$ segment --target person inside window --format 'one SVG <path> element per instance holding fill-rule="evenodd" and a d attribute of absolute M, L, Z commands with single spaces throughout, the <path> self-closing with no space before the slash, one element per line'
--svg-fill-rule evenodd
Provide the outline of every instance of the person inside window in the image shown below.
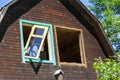
<path fill-rule="evenodd" d="M 26 55 L 32 57 L 36 57 L 36 56 L 38 52 L 38 50 L 40 46 L 41 38 L 32 38 L 30 41 L 30 42 L 29 46 L 26 51 Z"/>
<path fill-rule="evenodd" d="M 38 51 L 41 44 L 42 38 L 32 37 L 31 38 L 29 45 L 27 49 L 25 49 L 26 56 L 35 57 L 37 56 Z M 37 35 L 41 35 L 43 32 L 43 30 L 38 28 L 36 29 L 34 34 Z M 44 51 L 44 46 L 42 46 L 41 52 Z M 44 45 L 44 44 L 43 43 L 43 45 Z"/>

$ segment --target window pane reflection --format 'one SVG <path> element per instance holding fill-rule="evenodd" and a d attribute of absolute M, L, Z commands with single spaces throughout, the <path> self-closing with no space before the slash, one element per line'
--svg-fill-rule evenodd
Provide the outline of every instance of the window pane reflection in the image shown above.
<path fill-rule="evenodd" d="M 38 28 L 36 28 L 34 32 L 34 34 L 39 35 L 43 35 L 44 29 Z"/>

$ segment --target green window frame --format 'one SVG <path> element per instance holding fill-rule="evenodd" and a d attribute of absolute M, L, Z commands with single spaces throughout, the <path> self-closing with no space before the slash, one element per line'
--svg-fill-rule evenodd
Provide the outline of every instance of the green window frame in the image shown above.
<path fill-rule="evenodd" d="M 19 20 L 20 24 L 20 33 L 21 45 L 22 59 L 22 63 L 31 62 L 49 63 L 53 63 L 53 65 L 56 65 L 55 54 L 54 42 L 53 33 L 52 24 L 50 24 L 38 22 L 27 20 L 21 19 Z M 35 56 L 31 56 L 33 57 L 27 55 L 26 50 L 26 48 L 27 50 L 29 46 L 31 41 L 32 41 L 33 44 L 33 40 L 31 40 L 33 38 L 35 42 L 35 38 L 37 41 L 40 41 L 38 51 L 37 51 Z M 45 60 L 38 57 L 41 56 L 42 53 L 41 53 L 44 43 L 46 37 L 47 41 L 48 49 L 48 53 L 49 59 L 47 60 Z M 23 41 L 25 40 L 24 37 L 26 35 L 22 34 L 24 33 L 23 26 L 29 26 L 31 29 L 28 37 L 26 41 L 28 42 Z M 37 30 L 39 30 L 39 33 L 36 33 Z"/>

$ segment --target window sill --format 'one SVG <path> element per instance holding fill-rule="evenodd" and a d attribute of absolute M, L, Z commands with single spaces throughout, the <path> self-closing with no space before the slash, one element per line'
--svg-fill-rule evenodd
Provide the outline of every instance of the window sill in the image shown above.
<path fill-rule="evenodd" d="M 72 63 L 64 62 L 60 62 L 60 66 L 61 65 L 73 66 L 84 67 L 88 68 L 87 67 L 87 65 L 82 63 Z"/>
<path fill-rule="evenodd" d="M 30 62 L 43 63 L 55 63 L 53 61 L 45 60 L 39 60 L 41 59 L 37 60 L 29 59 L 25 59 L 25 62 Z"/>

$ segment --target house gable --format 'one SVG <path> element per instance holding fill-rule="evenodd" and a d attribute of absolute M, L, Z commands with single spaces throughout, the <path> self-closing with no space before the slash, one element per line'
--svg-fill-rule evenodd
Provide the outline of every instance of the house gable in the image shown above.
<path fill-rule="evenodd" d="M 96 79 L 94 70 L 92 68 L 92 63 L 94 62 L 94 58 L 99 57 L 105 58 L 105 53 L 102 48 L 100 44 L 100 42 L 96 37 L 94 31 L 96 31 L 96 30 L 90 27 L 95 26 L 90 24 L 89 20 L 86 20 L 86 19 L 83 15 L 78 16 L 78 15 L 77 11 L 74 12 L 77 13 L 77 14 L 71 13 L 73 11 L 70 11 L 68 7 L 72 8 L 67 4 L 66 5 L 67 2 L 64 2 L 65 0 L 64 0 L 20 0 L 10 7 L 9 8 L 0 25 L 1 31 L 0 32 L 4 35 L 3 38 L 1 38 L 2 41 L 0 45 L 1 56 L 5 56 L 3 57 L 1 57 L 0 60 L 2 61 L 3 65 L 1 66 L 0 67 L 2 70 L 0 73 L 2 77 L 0 77 L 1 79 L 3 76 L 3 79 L 33 79 L 37 80 L 38 79 L 44 80 L 46 79 L 55 80 L 54 72 L 59 69 L 62 69 L 64 73 L 64 79 L 67 80 L 75 80 L 79 79 L 92 80 Z M 54 36 L 55 53 L 56 61 L 56 66 L 53 66 L 53 64 L 41 63 L 36 63 L 30 62 L 32 63 L 26 62 L 26 64 L 20 63 L 22 62 L 21 55 L 20 35 L 19 22 L 20 19 L 28 20 L 32 21 L 41 22 L 43 23 L 52 24 Z M 80 31 L 72 31 L 69 33 L 73 35 L 76 33 L 78 34 L 78 32 L 84 34 L 82 35 L 83 39 L 84 47 L 85 51 L 84 53 L 85 59 L 83 60 L 84 64 L 85 65 L 75 65 L 77 64 L 81 64 L 81 62 L 77 61 L 71 65 L 67 64 L 70 62 L 65 61 L 68 63 L 66 64 L 61 64 L 59 58 L 59 51 L 57 42 L 57 36 L 60 36 L 55 33 L 57 33 L 57 29 L 58 27 L 68 29 L 68 30 L 63 30 L 69 32 L 69 30 L 78 29 Z M 71 1 L 75 1 L 73 0 L 66 0 L 66 1 Z M 59 31 L 58 29 L 58 33 L 61 33 L 60 29 Z M 78 37 L 74 40 L 77 41 Z M 73 34 L 71 32 L 75 32 Z M 78 20 L 77 15 L 79 18 Z M 5 32 L 3 31 L 2 30 L 5 30 Z M 9 72 L 5 71 L 8 70 Z M 74 48 L 79 48 L 77 47 L 76 47 Z M 74 38 L 73 36 L 71 37 Z"/>
<path fill-rule="evenodd" d="M 91 33 L 93 33 L 91 34 L 95 36 L 102 48 L 105 53 L 106 56 L 108 57 L 113 55 L 114 53 L 114 51 L 105 35 L 101 28 L 101 24 L 99 24 L 99 22 L 85 7 L 79 0 L 61 0 L 57 2 L 61 2 L 64 6 L 65 7 L 74 15 L 75 19 L 79 20 L 88 30 Z M 5 16 L 2 20 L 1 18 L 2 21 L 0 25 L 1 30 L 0 32 L 1 36 L 0 37 L 0 41 L 1 41 L 9 25 L 13 22 L 19 17 L 23 14 L 27 12 L 28 11 L 39 2 L 43 2 L 40 0 L 34 0 L 33 2 L 31 1 L 27 1 L 29 0 L 24 1 L 20 0 L 22 1 L 13 1 L 14 4 L 11 3 L 11 7 L 10 5 L 6 6 L 6 8 L 3 12 L 5 15 Z M 11 18 L 13 19 L 10 22 L 9 19 L 9 18 Z M 14 18 L 12 18 L 12 17 L 13 14 L 14 16 Z M 60 13 L 59 15 L 64 15 Z M 48 5 L 46 2 L 45 5 Z M 7 14 L 4 13 L 6 13 L 5 10 L 6 11 L 7 11 L 7 13 Z M 28 4 L 27 6 L 24 4 Z M 13 7 L 15 6 L 17 5 L 17 7 Z M 59 18 L 60 20 L 60 17 L 56 17 Z M 61 24 L 63 23 L 60 23 L 61 21 L 59 23 Z M 63 12 L 62 9 L 61 11 Z M 42 10 L 41 8 L 40 10 Z M 56 12 L 55 14 L 57 14 Z M 69 23 L 68 21 L 67 23 Z M 24 6 L 21 6 L 22 5 Z M 59 10 L 59 7 L 58 8 Z M 3 26 L 5 27 L 2 27 Z M 104 43 L 106 44 L 103 44 Z"/>

